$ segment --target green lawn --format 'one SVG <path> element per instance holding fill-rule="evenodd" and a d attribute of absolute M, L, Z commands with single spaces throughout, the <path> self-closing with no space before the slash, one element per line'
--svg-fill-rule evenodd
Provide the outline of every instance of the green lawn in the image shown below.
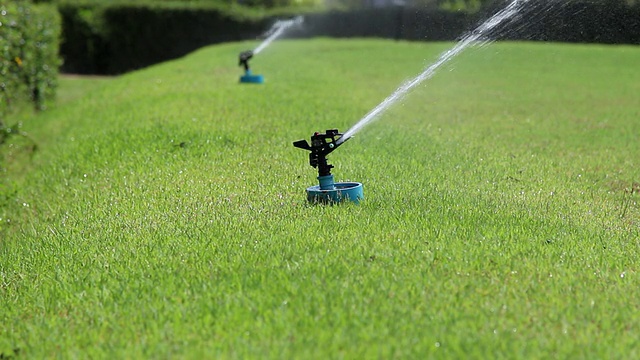
<path fill-rule="evenodd" d="M 27 156 L 18 138 L 4 170 L 0 200 L 0 354 L 31 358 L 372 358 L 552 358 L 640 358 L 639 313 L 640 168 L 638 164 L 640 124 L 640 47 L 502 43 L 466 52 L 330 156 L 336 179 L 364 182 L 366 200 L 361 205 L 313 206 L 306 203 L 304 189 L 317 183 L 306 153 L 290 143 L 331 127 L 345 131 L 407 79 L 412 78 L 452 44 L 320 39 L 308 41 L 278 41 L 252 60 L 253 71 L 265 75 L 265 85 L 238 85 L 237 54 L 255 43 L 237 43 L 205 48 L 184 58 L 98 83 L 65 77 L 59 106 L 24 121 L 24 129 L 38 142 L 38 151 Z"/>
<path fill-rule="evenodd" d="M 61 106 L 81 98 L 88 93 L 97 89 L 103 84 L 115 79 L 115 77 L 99 76 L 89 76 L 67 75 L 61 75 L 59 79 L 57 99 L 57 106 Z"/>

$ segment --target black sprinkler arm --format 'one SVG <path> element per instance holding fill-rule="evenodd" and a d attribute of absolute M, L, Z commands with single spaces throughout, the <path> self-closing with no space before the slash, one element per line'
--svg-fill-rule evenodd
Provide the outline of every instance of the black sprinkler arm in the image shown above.
<path fill-rule="evenodd" d="M 345 141 L 337 144 L 337 140 L 341 138 L 343 134 L 339 133 L 338 129 L 330 129 L 323 133 L 316 132 L 311 137 L 311 145 L 305 140 L 300 140 L 293 143 L 294 146 L 311 152 L 309 155 L 309 161 L 311 166 L 318 168 L 319 176 L 326 176 L 331 174 L 331 169 L 334 166 L 327 163 L 326 156 L 333 151 Z"/>
<path fill-rule="evenodd" d="M 244 66 L 245 71 L 249 71 L 249 66 L 248 62 L 253 56 L 254 55 L 252 50 L 246 50 L 248 51 L 241 52 L 239 55 L 239 66 Z"/>

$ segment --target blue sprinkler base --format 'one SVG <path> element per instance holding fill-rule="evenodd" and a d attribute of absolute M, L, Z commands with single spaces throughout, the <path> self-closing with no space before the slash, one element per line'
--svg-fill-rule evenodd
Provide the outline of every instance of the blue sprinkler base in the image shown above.
<path fill-rule="evenodd" d="M 250 70 L 247 70 L 244 75 L 240 77 L 240 83 L 249 83 L 260 84 L 264 83 L 264 79 L 262 75 L 253 75 Z"/>
<path fill-rule="evenodd" d="M 321 184 L 307 188 L 307 198 L 310 203 L 339 203 L 345 201 L 350 201 L 357 204 L 364 198 L 363 191 L 363 184 L 356 182 L 345 182 L 333 183 L 333 175 L 318 177 Z"/>

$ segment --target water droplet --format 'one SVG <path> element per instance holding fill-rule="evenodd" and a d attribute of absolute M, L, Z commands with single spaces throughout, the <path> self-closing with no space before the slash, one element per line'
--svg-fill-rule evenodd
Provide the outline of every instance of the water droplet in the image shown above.
<path fill-rule="evenodd" d="M 439 348 L 441 346 L 440 342 L 436 342 L 435 345 L 435 346 Z"/>

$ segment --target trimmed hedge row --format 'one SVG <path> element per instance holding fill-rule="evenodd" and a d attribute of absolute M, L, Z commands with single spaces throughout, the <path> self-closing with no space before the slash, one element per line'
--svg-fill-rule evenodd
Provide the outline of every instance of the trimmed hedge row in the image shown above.
<path fill-rule="evenodd" d="M 266 19 L 238 19 L 215 8 L 169 7 L 118 4 L 109 6 L 78 5 L 67 3 L 63 3 L 58 6 L 63 22 L 63 33 L 64 41 L 60 49 L 65 59 L 62 71 L 73 73 L 117 74 L 151 65 L 163 61 L 179 57 L 206 45 L 228 41 L 236 41 L 254 37 L 262 32 L 268 24 Z"/>
<path fill-rule="evenodd" d="M 546 7 L 533 1 L 530 7 L 524 7 L 520 15 L 502 25 L 492 34 L 492 38 L 499 40 L 512 40 L 620 44 L 640 44 L 640 1 L 634 5 L 628 5 L 622 1 L 595 2 L 590 0 L 578 0 L 553 4 Z M 501 6 L 484 9 L 481 13 L 472 14 L 431 9 L 400 7 L 381 9 L 367 9 L 306 15 L 304 28 L 291 35 L 302 37 L 321 36 L 344 37 L 376 37 L 423 41 L 453 41 L 460 37 L 464 32 L 472 29 L 502 8 Z M 505 5 L 501 2 L 494 5 Z"/>
<path fill-rule="evenodd" d="M 631 44 L 640 44 L 640 1 L 631 6 L 624 0 L 610 0 L 606 2 L 591 2 L 587 0 L 565 2 L 560 6 L 555 6 L 541 15 L 534 12 L 530 17 L 526 13 L 506 27 L 499 36 L 499 39 L 510 40 L 524 40 L 549 41 L 575 43 Z"/>
<path fill-rule="evenodd" d="M 277 16 L 253 17 L 240 17 L 216 8 L 208 8 L 152 6 L 147 2 L 134 5 L 119 3 L 101 6 L 84 2 L 70 1 L 57 4 L 63 19 L 64 39 L 61 49 L 64 59 L 63 71 L 69 73 L 92 74 L 119 74 L 182 56 L 203 46 L 219 43 L 255 38 L 262 33 L 276 20 Z M 467 14 L 434 9 L 426 11 L 422 10 L 406 9 L 402 12 L 386 9 L 362 9 L 345 12 L 335 11 L 305 15 L 305 25 L 303 30 L 289 32 L 286 36 L 302 38 L 317 36 L 344 37 L 385 37 L 411 39 L 453 40 L 476 19 Z M 410 28 L 403 25 L 407 22 L 414 23 Z"/>
<path fill-rule="evenodd" d="M 118 74 L 181 56 L 200 47 L 216 43 L 255 38 L 273 22 L 274 18 L 238 17 L 219 9 L 211 8 L 164 6 L 115 4 L 107 6 L 90 5 L 86 3 L 65 2 L 58 5 L 62 15 L 65 39 L 61 51 L 65 59 L 64 71 L 77 73 Z M 430 8 L 391 7 L 379 9 L 363 9 L 340 12 L 306 14 L 304 29 L 287 32 L 288 37 L 304 38 L 318 36 L 345 37 L 372 37 L 434 41 L 452 41 L 494 12 L 487 8 L 481 13 L 452 12 Z M 525 13 L 500 29 L 497 39 L 572 42 L 640 44 L 640 3 L 631 6 L 620 0 L 597 2 L 590 0 L 575 0 L 553 6 L 549 11 Z M 504 3 L 496 0 L 496 6 Z"/>
<path fill-rule="evenodd" d="M 57 85 L 58 70 L 61 63 L 58 53 L 60 40 L 61 26 L 60 17 L 54 6 L 46 5 L 34 5 L 27 1 L 17 1 L 12 3 L 0 5 L 0 127 L 4 126 L 3 121 L 15 103 L 31 101 L 36 109 L 40 110 L 45 108 L 45 102 L 54 97 Z"/>

